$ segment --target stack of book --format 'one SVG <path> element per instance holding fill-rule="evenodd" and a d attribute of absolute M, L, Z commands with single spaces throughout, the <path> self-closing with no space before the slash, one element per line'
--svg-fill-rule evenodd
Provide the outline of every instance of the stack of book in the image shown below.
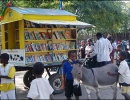
<path fill-rule="evenodd" d="M 48 62 L 53 62 L 62 61 L 68 58 L 67 57 L 66 55 L 61 53 L 62 54 L 53 54 L 43 55 L 39 55 L 35 56 L 37 55 L 33 56 L 33 55 L 31 56 L 27 56 L 25 62 L 26 60 L 26 64 L 30 63 L 41 62 L 45 63 Z"/>
<path fill-rule="evenodd" d="M 52 44 L 48 43 L 49 44 L 37 43 L 33 43 L 29 44 L 26 44 L 25 47 L 25 52 L 32 52 L 41 51 L 45 51 L 52 50 Z"/>
<path fill-rule="evenodd" d="M 60 25 L 48 24 L 44 25 L 46 24 L 38 24 L 25 20 L 24 21 L 24 27 L 27 28 L 76 28 L 76 26 L 70 25 Z"/>
<path fill-rule="evenodd" d="M 27 32 L 26 30 L 25 35 L 25 40 L 40 40 L 51 39 L 50 33 L 41 32 L 37 32 L 31 31 L 33 32 Z"/>
<path fill-rule="evenodd" d="M 35 43 L 25 44 L 25 52 L 31 52 L 42 51 L 55 50 L 68 50 L 75 49 L 75 42 L 70 42 L 69 44 L 65 43 L 52 43 L 54 44 L 50 43 Z"/>
<path fill-rule="evenodd" d="M 53 50 L 69 50 L 70 48 L 69 44 L 61 43 L 59 43 L 55 44 L 55 43 L 51 46 L 53 46 Z"/>
<path fill-rule="evenodd" d="M 64 34 L 63 31 L 55 31 L 52 36 L 52 39 L 72 39 L 71 35 L 71 31 L 66 31 Z"/>

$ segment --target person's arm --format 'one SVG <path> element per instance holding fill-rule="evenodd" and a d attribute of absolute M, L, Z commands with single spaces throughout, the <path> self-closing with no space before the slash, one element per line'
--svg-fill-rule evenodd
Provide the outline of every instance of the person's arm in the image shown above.
<path fill-rule="evenodd" d="M 62 84 L 61 89 L 65 89 L 65 83 L 66 75 L 64 74 L 62 74 Z"/>
<path fill-rule="evenodd" d="M 113 49 L 112 45 L 108 39 L 108 45 L 110 53 L 114 50 Z"/>
<path fill-rule="evenodd" d="M 116 76 L 120 74 L 119 72 L 115 73 L 107 72 L 108 75 L 112 76 Z"/>
<path fill-rule="evenodd" d="M 39 94 L 37 86 L 37 83 L 33 81 L 32 80 L 31 85 L 28 92 L 27 96 L 28 100 L 32 100 L 36 98 Z"/>
<path fill-rule="evenodd" d="M 94 46 L 93 49 L 92 53 L 91 53 L 87 56 L 92 57 L 96 55 L 97 55 L 99 50 L 98 51 L 99 47 L 99 41 L 97 41 Z"/>
<path fill-rule="evenodd" d="M 65 89 L 65 85 L 66 73 L 66 65 L 64 63 L 63 67 L 63 71 L 62 78 L 62 84 L 61 89 Z"/>

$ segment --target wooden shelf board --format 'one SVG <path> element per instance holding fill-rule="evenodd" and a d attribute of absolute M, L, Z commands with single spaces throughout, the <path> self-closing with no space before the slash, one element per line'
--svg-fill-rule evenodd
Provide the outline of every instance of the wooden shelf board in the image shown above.
<path fill-rule="evenodd" d="M 53 31 L 56 30 L 75 30 L 76 28 L 23 28 L 26 30 L 51 30 L 52 29 Z"/>
<path fill-rule="evenodd" d="M 53 50 L 53 52 L 66 52 L 70 50 L 78 50 L 76 49 L 70 49 L 68 50 Z"/>
<path fill-rule="evenodd" d="M 24 52 L 27 54 L 31 54 L 40 53 L 49 52 L 53 52 L 51 50 L 49 51 L 41 51 L 29 52 Z"/>
<path fill-rule="evenodd" d="M 49 41 L 53 41 L 51 40 L 56 41 L 66 41 L 73 40 L 77 40 L 75 39 L 48 39 L 44 40 L 25 40 L 25 42 L 40 42 Z"/>
<path fill-rule="evenodd" d="M 50 28 L 23 28 L 26 30 L 41 30 L 42 29 L 43 30 L 52 29 Z"/>
<path fill-rule="evenodd" d="M 25 40 L 25 42 L 40 42 L 51 41 L 51 39 L 48 39 L 44 40 Z"/>
<path fill-rule="evenodd" d="M 73 40 L 77 40 L 75 39 L 51 39 L 54 41 L 61 41 L 62 40 L 66 41 Z"/>
<path fill-rule="evenodd" d="M 33 62 L 35 63 L 29 63 L 25 65 L 27 66 L 32 65 L 37 62 Z M 41 62 L 44 64 L 50 64 L 54 62 L 52 62 Z"/>

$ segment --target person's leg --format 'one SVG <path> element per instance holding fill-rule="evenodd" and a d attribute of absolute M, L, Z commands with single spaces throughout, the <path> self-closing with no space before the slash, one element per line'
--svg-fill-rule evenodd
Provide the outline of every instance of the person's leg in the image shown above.
<path fill-rule="evenodd" d="M 16 99 L 15 92 L 15 90 L 11 90 L 7 92 L 8 98 L 13 100 Z"/>
<path fill-rule="evenodd" d="M 130 86 L 122 86 L 122 94 L 125 98 L 125 100 L 130 100 L 130 95 L 129 97 L 128 92 L 130 92 Z"/>
<path fill-rule="evenodd" d="M 5 92 L 1 91 L 1 100 L 8 100 L 7 93 L 8 92 Z"/>
<path fill-rule="evenodd" d="M 79 96 L 83 96 L 82 95 L 81 89 L 80 84 L 78 88 L 74 88 L 73 86 L 73 92 L 75 96 L 76 100 L 79 100 Z"/>
<path fill-rule="evenodd" d="M 67 100 L 70 100 L 73 92 L 73 81 L 69 80 L 66 80 L 65 89 L 65 95 Z"/>

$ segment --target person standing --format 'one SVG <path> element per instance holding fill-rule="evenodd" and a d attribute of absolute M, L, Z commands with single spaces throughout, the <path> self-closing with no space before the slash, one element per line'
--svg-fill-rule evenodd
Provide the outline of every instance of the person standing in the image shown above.
<path fill-rule="evenodd" d="M 66 95 L 67 100 L 71 100 L 71 98 L 73 95 L 74 94 L 75 95 L 75 99 L 77 100 L 80 98 L 78 97 L 82 95 L 81 89 L 80 85 L 78 88 L 74 88 L 73 84 L 74 78 L 73 80 L 72 71 L 71 73 L 73 66 L 72 65 L 77 63 L 76 60 L 76 52 L 74 51 L 69 51 L 68 54 L 68 60 L 64 62 L 63 63 L 63 71 L 62 80 L 62 84 L 61 89 L 65 89 L 65 97 Z"/>
<path fill-rule="evenodd" d="M 44 100 L 54 100 L 53 94 L 52 94 L 54 90 L 51 86 L 48 80 L 49 79 L 43 78 L 42 77 L 42 76 L 44 72 L 44 65 L 40 62 L 36 62 L 33 67 L 33 70 L 36 77 L 36 79 L 34 79 L 31 83 L 31 85 L 29 91 L 27 95 L 28 99 L 29 100 L 37 99 L 38 100 L 38 99 L 42 100 L 46 99 Z"/>
<path fill-rule="evenodd" d="M 81 40 L 81 47 L 79 49 L 79 56 L 78 54 L 79 58 L 85 58 L 85 45 L 86 47 L 85 42 L 84 40 Z"/>
<path fill-rule="evenodd" d="M 90 56 L 94 56 L 97 55 L 97 60 L 99 68 L 101 66 L 103 66 L 111 62 L 110 56 L 110 52 L 111 53 L 113 49 L 111 44 L 109 40 L 104 38 L 102 35 L 102 33 L 98 32 L 96 35 L 96 36 L 98 40 L 96 42 L 94 46 L 94 50 L 90 55 Z"/>
<path fill-rule="evenodd" d="M 118 68 L 118 72 L 116 73 L 108 72 L 108 75 L 113 76 L 119 75 L 119 83 L 121 87 L 122 85 L 122 94 L 125 98 L 125 100 L 130 100 L 130 95 L 127 93 L 130 93 L 130 70 L 128 65 L 125 59 L 126 59 L 127 55 L 125 51 L 121 51 L 119 54 L 119 59 L 121 62 Z"/>
<path fill-rule="evenodd" d="M 1 60 L 1 64 L 3 65 L 0 65 L 0 75 L 1 81 L 0 85 L 1 97 L 2 100 L 6 100 L 11 99 L 12 100 L 16 99 L 15 92 L 15 86 L 14 82 L 15 72 L 16 71 L 14 65 L 9 63 L 8 64 L 9 56 L 7 53 L 2 53 L 4 54 L 1 54 L 0 58 Z"/>
<path fill-rule="evenodd" d="M 88 57 L 89 53 L 92 53 L 94 49 L 94 47 L 92 39 L 88 39 L 87 42 L 87 44 L 85 48 L 85 52 L 86 58 Z"/>

